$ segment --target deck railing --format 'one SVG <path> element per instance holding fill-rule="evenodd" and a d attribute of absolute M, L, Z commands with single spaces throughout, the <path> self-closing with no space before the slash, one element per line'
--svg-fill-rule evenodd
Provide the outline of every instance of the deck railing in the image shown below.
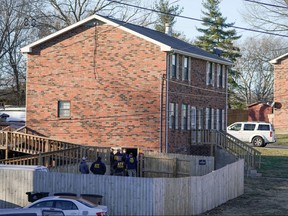
<path fill-rule="evenodd" d="M 41 136 L 37 135 L 31 130 L 25 127 L 20 129 L 26 133 L 7 131 L 0 131 L 0 149 L 6 150 L 6 159 L 8 159 L 8 150 L 11 150 L 25 153 L 35 155 L 52 152 L 76 148 L 82 146 L 77 144 L 56 140 Z M 192 145 L 203 144 L 209 144 L 211 147 L 211 154 L 216 147 L 216 146 L 221 148 L 234 155 L 238 158 L 245 159 L 245 165 L 249 168 L 260 168 L 261 158 L 261 153 L 252 147 L 232 136 L 226 133 L 215 130 L 193 130 L 192 133 L 192 139 L 191 141 Z M 108 148 L 104 148 L 108 155 Z M 106 153 L 101 156 L 107 157 Z M 99 147 L 96 148 L 100 149 Z"/>

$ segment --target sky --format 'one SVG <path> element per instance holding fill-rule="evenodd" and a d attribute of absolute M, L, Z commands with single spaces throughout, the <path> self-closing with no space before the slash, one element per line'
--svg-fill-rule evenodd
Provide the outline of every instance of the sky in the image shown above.
<path fill-rule="evenodd" d="M 222 0 L 220 4 L 220 11 L 223 16 L 227 18 L 226 23 L 235 23 L 234 25 L 238 27 L 242 27 L 249 28 L 243 19 L 241 14 L 245 11 L 245 0 Z M 181 16 L 185 16 L 195 18 L 200 20 L 203 15 L 201 11 L 205 9 L 202 5 L 202 0 L 176 0 L 175 3 L 184 8 L 183 13 L 182 11 Z M 202 27 L 201 22 L 182 18 L 178 17 L 175 25 L 173 29 L 184 33 L 188 39 L 194 39 L 201 34 L 196 30 L 196 27 Z M 236 29 L 238 35 L 242 35 L 242 38 L 254 34 L 252 32 Z M 174 0 L 170 0 L 171 4 Z"/>

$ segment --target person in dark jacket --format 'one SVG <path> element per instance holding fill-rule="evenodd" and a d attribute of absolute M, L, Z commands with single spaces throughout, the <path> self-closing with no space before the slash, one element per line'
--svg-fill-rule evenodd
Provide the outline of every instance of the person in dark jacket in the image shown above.
<path fill-rule="evenodd" d="M 122 159 L 122 156 L 118 156 L 117 159 L 118 160 L 114 162 L 113 167 L 114 171 L 114 175 L 119 176 L 125 176 L 125 167 L 126 169 L 125 163 Z"/>
<path fill-rule="evenodd" d="M 106 172 L 106 166 L 102 161 L 101 159 L 103 158 L 99 157 L 98 157 L 96 161 L 91 164 L 90 170 L 93 174 L 98 175 L 104 175 Z"/>
<path fill-rule="evenodd" d="M 126 169 L 127 167 L 128 176 L 135 177 L 136 177 L 137 171 L 137 160 L 134 156 L 133 158 L 133 152 L 132 154 L 131 152 L 126 160 Z"/>
<path fill-rule="evenodd" d="M 80 161 L 79 170 L 81 174 L 89 174 L 89 168 L 86 162 L 87 158 L 85 157 L 83 157 L 81 163 Z"/>

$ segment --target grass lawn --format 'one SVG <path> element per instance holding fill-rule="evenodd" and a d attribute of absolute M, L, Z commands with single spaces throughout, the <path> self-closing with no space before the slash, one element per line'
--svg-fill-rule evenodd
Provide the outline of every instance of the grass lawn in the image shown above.
<path fill-rule="evenodd" d="M 261 167 L 259 171 L 264 177 L 271 177 L 288 178 L 288 149 L 268 148 L 260 148 L 262 147 L 256 148 L 256 149 L 261 152 Z"/>

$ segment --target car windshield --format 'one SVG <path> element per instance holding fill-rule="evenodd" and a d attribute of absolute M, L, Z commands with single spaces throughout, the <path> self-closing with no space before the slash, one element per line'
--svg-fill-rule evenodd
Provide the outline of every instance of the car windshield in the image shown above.
<path fill-rule="evenodd" d="M 86 206 L 90 208 L 94 208 L 96 206 L 91 203 L 87 202 L 83 200 L 77 199 L 79 200 L 75 200 Z"/>

